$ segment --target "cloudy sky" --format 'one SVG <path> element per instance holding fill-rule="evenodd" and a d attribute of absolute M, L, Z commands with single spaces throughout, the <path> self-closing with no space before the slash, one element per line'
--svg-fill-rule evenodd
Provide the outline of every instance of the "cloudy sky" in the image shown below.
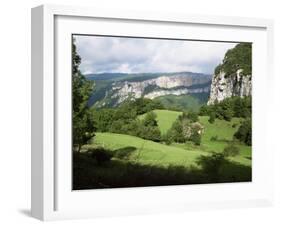
<path fill-rule="evenodd" d="M 88 36 L 76 35 L 74 36 L 78 54 L 81 56 L 82 60 L 80 67 L 81 72 L 84 74 L 110 72 L 133 73 L 156 72 L 179 72 L 186 71 L 206 73 L 212 74 L 215 68 L 222 60 L 226 51 L 236 45 L 235 43 L 209 42 L 196 41 L 166 40 L 152 39 L 130 38 L 107 37 L 95 36 Z"/>

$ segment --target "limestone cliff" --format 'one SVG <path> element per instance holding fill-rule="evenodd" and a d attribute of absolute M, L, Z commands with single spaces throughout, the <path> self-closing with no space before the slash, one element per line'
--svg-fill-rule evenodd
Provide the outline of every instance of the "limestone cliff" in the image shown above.
<path fill-rule="evenodd" d="M 128 98 L 138 98 L 143 97 L 153 99 L 160 96 L 171 95 L 180 95 L 194 93 L 210 93 L 210 76 L 205 76 L 199 79 L 199 78 L 184 75 L 166 76 L 164 75 L 159 77 L 142 81 L 132 82 L 125 81 L 121 82 L 114 83 L 112 87 L 113 93 L 112 98 L 118 99 L 116 105 L 121 103 Z"/>
<path fill-rule="evenodd" d="M 244 97 L 245 96 L 250 96 L 252 92 L 252 82 L 251 75 L 244 75 L 242 69 L 238 69 L 236 73 L 227 76 L 224 71 L 220 71 L 218 74 L 214 75 L 212 79 L 210 95 L 209 100 L 207 104 L 209 105 L 214 104 L 216 100 L 217 101 L 219 102 L 227 98 L 234 96 Z"/>
<path fill-rule="evenodd" d="M 241 43 L 232 48 L 227 51 L 221 64 L 218 65 L 215 69 L 214 75 L 212 79 L 210 95 L 207 105 L 213 104 L 217 101 L 219 102 L 227 98 L 234 96 L 244 97 L 245 96 L 250 96 L 252 91 L 252 43 Z"/>

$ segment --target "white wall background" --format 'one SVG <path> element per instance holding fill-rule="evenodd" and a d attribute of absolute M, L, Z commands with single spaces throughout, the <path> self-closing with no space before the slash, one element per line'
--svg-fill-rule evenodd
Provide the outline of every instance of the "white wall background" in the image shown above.
<path fill-rule="evenodd" d="M 281 62 L 281 18 L 279 1 L 269 0 L 252 1 L 238 0 L 214 0 L 210 1 L 206 0 L 131 0 L 82 0 L 78 1 L 72 0 L 41 1 L 31 0 L 9 0 L 1 2 L 0 15 L 0 60 L 1 64 L 0 77 L 0 147 L 1 151 L 0 160 L 0 225 L 37 225 L 43 223 L 29 216 L 30 200 L 30 82 L 30 8 L 45 3 L 68 4 L 94 7 L 146 11 L 144 10 L 165 12 L 240 16 L 270 18 L 275 19 L 275 87 L 273 96 L 276 108 L 270 110 L 271 115 L 270 126 L 272 133 L 272 147 L 276 149 L 275 158 L 275 172 L 271 176 L 275 177 L 276 202 L 273 208 L 265 208 L 222 210 L 189 212 L 185 213 L 126 217 L 88 220 L 52 222 L 47 223 L 53 225 L 132 225 L 136 226 L 141 225 L 231 225 L 281 225 L 280 215 L 281 211 L 281 147 L 279 153 L 276 145 L 279 145 L 281 120 L 280 121 L 281 90 L 279 86 L 281 71 L 279 66 Z"/>

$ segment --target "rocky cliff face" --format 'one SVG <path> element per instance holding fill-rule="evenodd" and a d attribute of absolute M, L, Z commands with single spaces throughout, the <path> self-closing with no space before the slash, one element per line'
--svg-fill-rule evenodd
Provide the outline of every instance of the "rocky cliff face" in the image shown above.
<path fill-rule="evenodd" d="M 210 77 L 206 76 L 205 78 L 195 79 L 193 77 L 181 75 L 169 76 L 164 75 L 153 79 L 151 79 L 138 82 L 130 82 L 126 81 L 114 83 L 112 87 L 113 93 L 112 98 L 117 99 L 117 104 L 121 103 L 129 97 L 132 98 L 138 98 L 143 97 L 153 99 L 160 96 L 171 95 L 180 95 L 192 93 L 206 93 L 210 92 Z"/>
<path fill-rule="evenodd" d="M 240 68 L 236 73 L 227 76 L 223 71 L 221 71 L 217 74 L 213 76 L 211 86 L 210 96 L 209 100 L 207 104 L 209 105 L 214 104 L 216 100 L 217 101 L 219 102 L 229 97 L 236 96 L 242 97 L 246 96 L 250 96 L 252 91 L 252 84 L 251 75 L 244 75 L 242 70 Z"/>

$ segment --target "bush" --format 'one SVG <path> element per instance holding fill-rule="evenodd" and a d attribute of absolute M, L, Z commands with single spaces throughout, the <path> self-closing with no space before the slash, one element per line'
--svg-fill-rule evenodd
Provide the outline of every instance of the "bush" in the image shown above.
<path fill-rule="evenodd" d="M 190 111 L 187 116 L 188 119 L 192 122 L 197 122 L 199 120 L 198 115 L 196 112 Z"/>
<path fill-rule="evenodd" d="M 208 177 L 210 181 L 217 181 L 221 172 L 222 167 L 226 162 L 225 156 L 221 153 L 213 153 L 209 156 L 202 156 L 198 158 L 197 163 L 197 164 L 201 165 L 203 171 Z"/>
<path fill-rule="evenodd" d="M 216 135 L 217 136 L 212 136 L 210 139 L 210 141 L 217 141 L 218 140 L 218 136 Z"/>
<path fill-rule="evenodd" d="M 143 121 L 143 125 L 146 126 L 151 126 L 153 127 L 158 126 L 156 118 L 157 118 L 156 112 L 155 114 L 152 110 L 151 112 L 150 112 L 146 114 L 144 119 Z"/>
<path fill-rule="evenodd" d="M 140 137 L 147 140 L 151 140 L 155 142 L 159 142 L 161 139 L 161 133 L 158 127 L 156 126 L 142 126 L 142 130 L 140 134 Z"/>
<path fill-rule="evenodd" d="M 132 154 L 134 152 L 138 149 L 137 148 L 133 146 L 128 146 L 126 147 L 125 147 L 118 149 L 114 151 L 114 157 L 121 159 L 123 159 L 128 160 Z"/>
<path fill-rule="evenodd" d="M 246 119 L 241 125 L 238 130 L 234 135 L 235 138 L 251 147 L 252 143 L 252 126 L 251 119 Z"/>
<path fill-rule="evenodd" d="M 171 144 L 173 140 L 171 138 L 167 132 L 166 134 L 162 135 L 161 141 L 165 143 L 166 145 L 170 145 Z"/>
<path fill-rule="evenodd" d="M 215 118 L 216 116 L 214 112 L 212 112 L 211 111 L 210 116 L 208 120 L 209 123 L 213 124 L 215 122 Z"/>
<path fill-rule="evenodd" d="M 204 105 L 200 108 L 199 113 L 199 115 L 209 116 L 209 122 L 212 123 L 213 119 L 217 118 L 220 119 L 230 121 L 233 117 L 246 118 L 251 117 L 252 107 L 252 101 L 250 96 L 241 98 L 241 97 L 236 96 L 234 97 L 227 98 L 220 102 L 216 101 L 213 105 Z"/>
<path fill-rule="evenodd" d="M 98 147 L 96 148 L 90 148 L 89 147 L 88 152 L 92 158 L 96 160 L 99 165 L 105 163 L 105 162 L 109 162 L 113 156 L 113 153 L 109 150 L 105 149 L 102 147 Z"/>
<path fill-rule="evenodd" d="M 190 139 L 194 144 L 199 146 L 201 143 L 201 135 L 198 133 L 193 133 L 190 138 Z"/>
<path fill-rule="evenodd" d="M 240 149 L 236 146 L 233 144 L 231 144 L 225 147 L 223 152 L 224 156 L 229 157 L 229 156 L 233 157 L 239 155 L 240 151 Z"/>

